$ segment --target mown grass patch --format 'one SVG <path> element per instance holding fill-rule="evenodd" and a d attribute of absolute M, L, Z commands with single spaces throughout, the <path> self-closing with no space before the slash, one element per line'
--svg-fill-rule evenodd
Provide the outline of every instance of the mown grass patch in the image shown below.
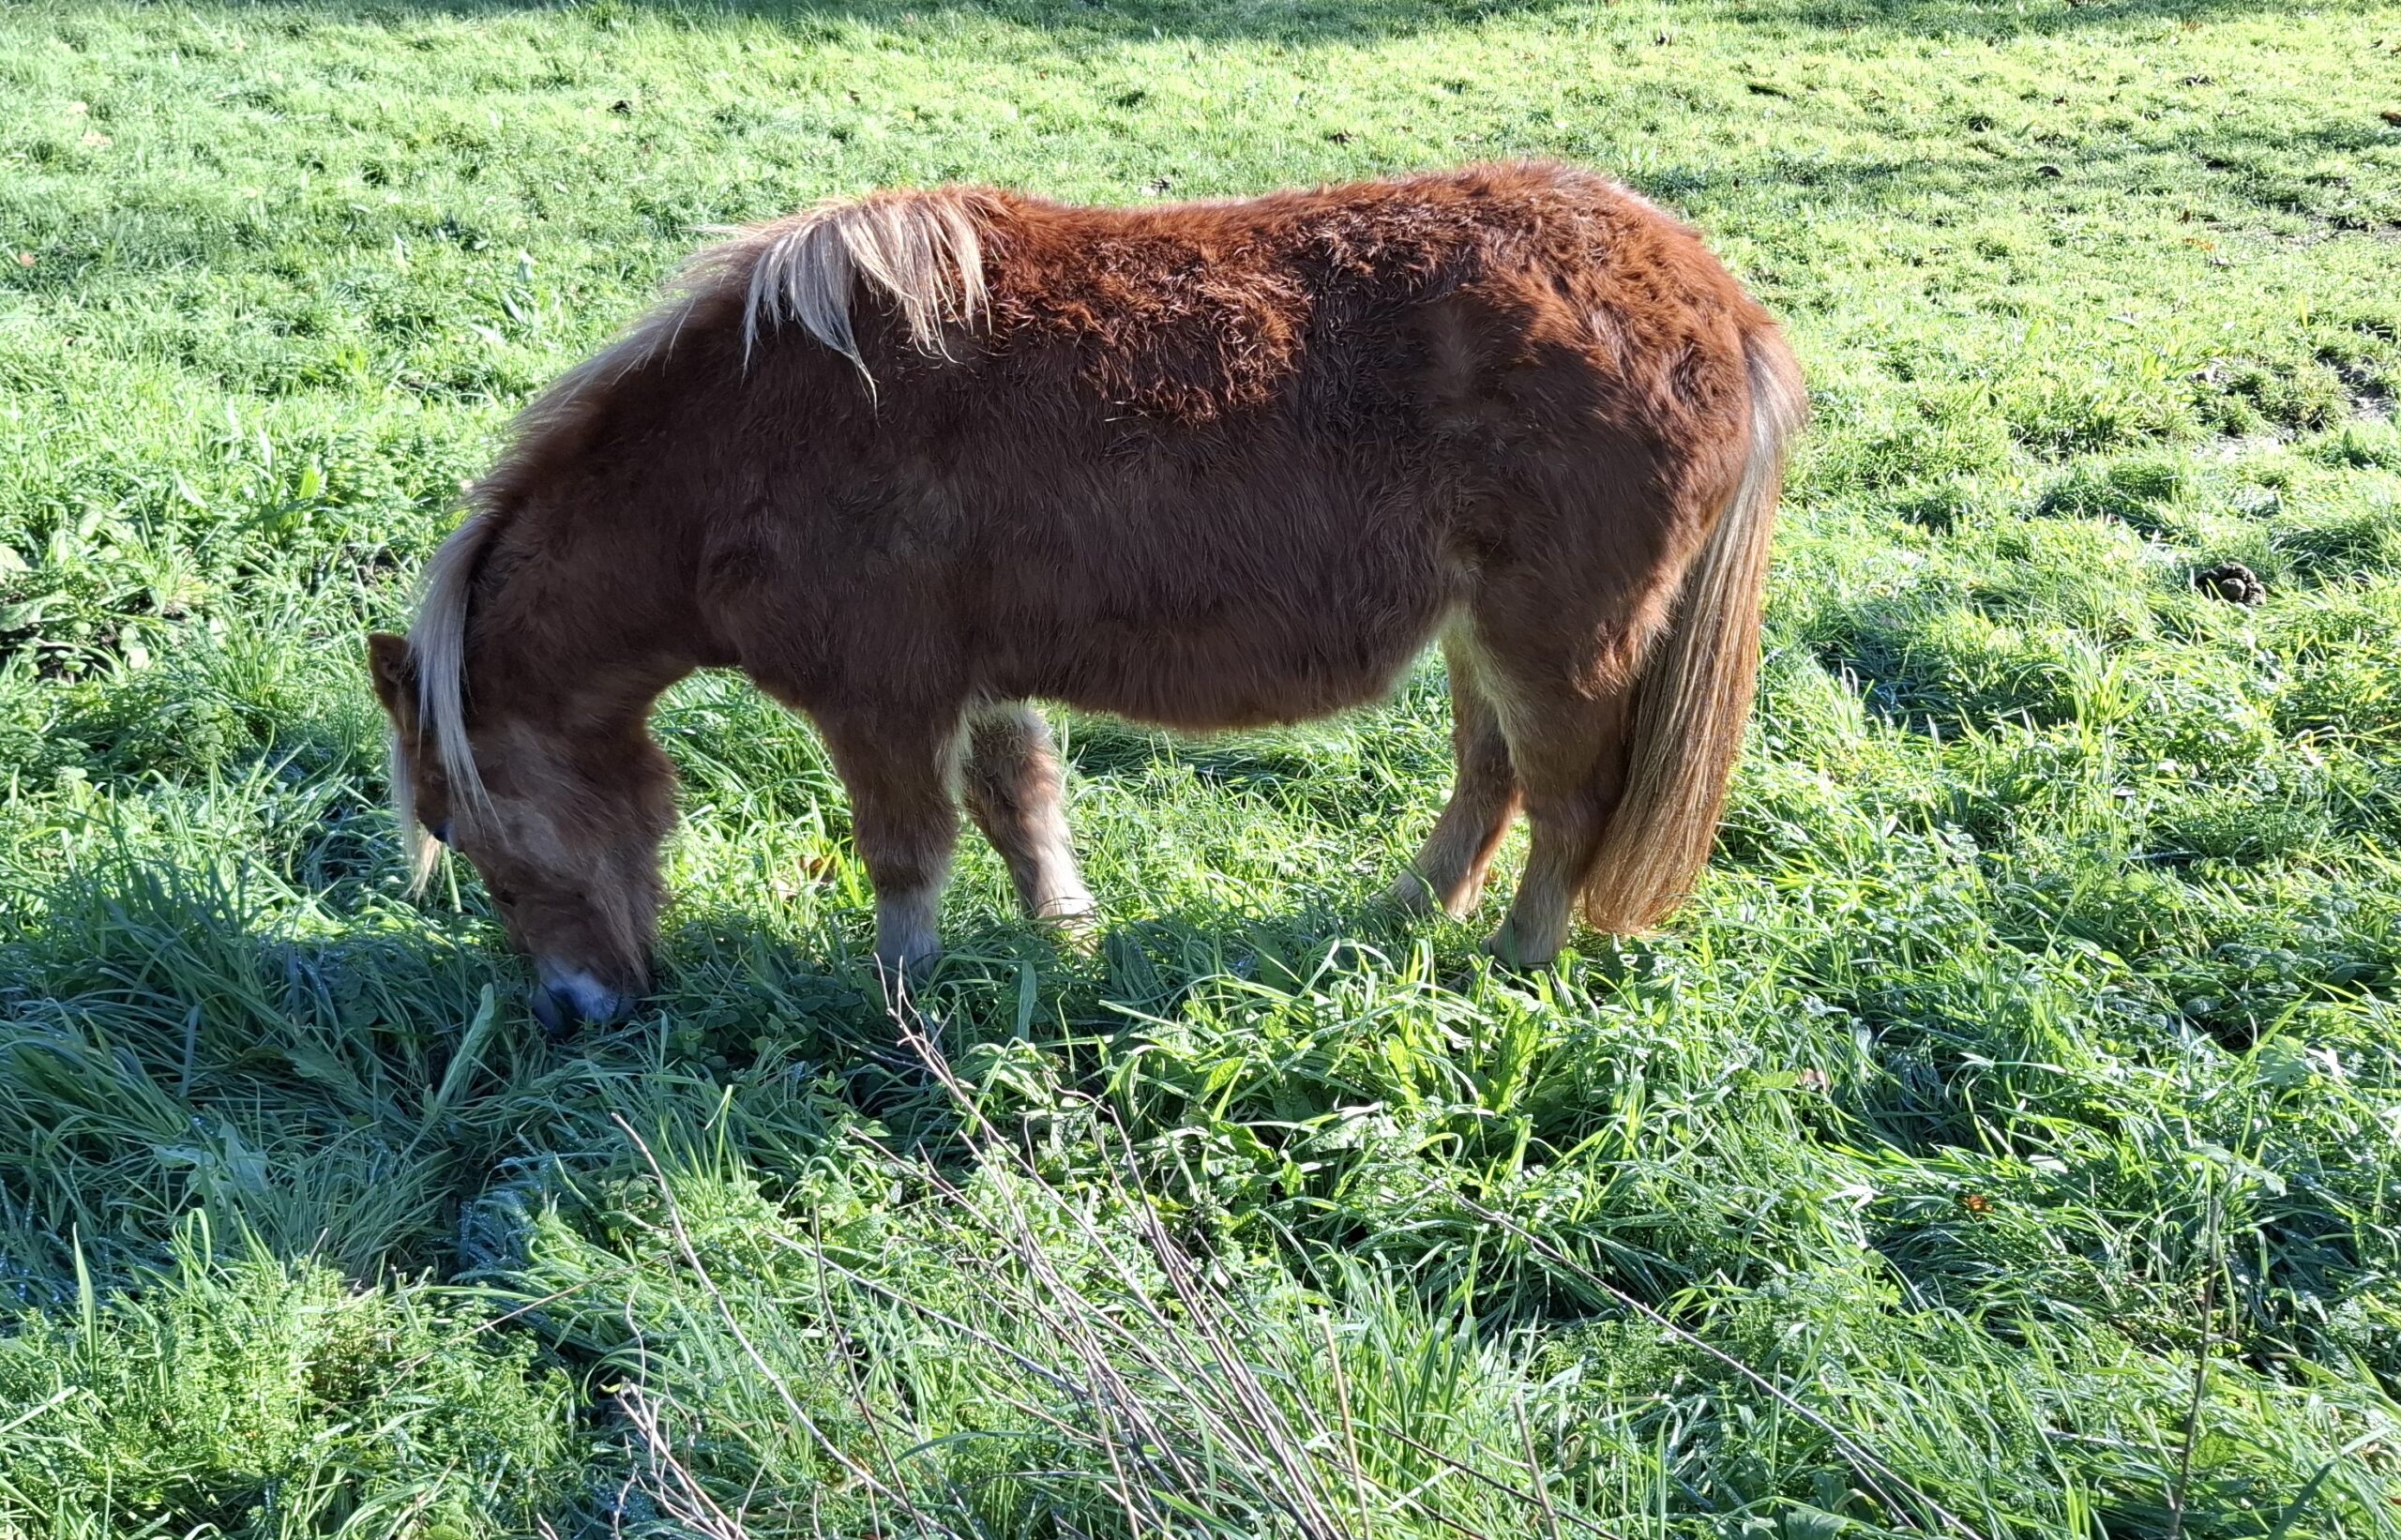
<path fill-rule="evenodd" d="M 5 1534 L 1075 1533 L 2291 1536 L 2401 1534 L 2400 875 L 2401 449 L 2392 413 L 2401 371 L 2401 9 L 2210 0 L 823 4 L 767 7 L 32 2 L 0 16 L 0 1497 Z M 694 680 L 658 721 L 686 781 L 661 994 L 624 1030 L 543 1044 L 473 881 L 405 898 L 359 639 L 390 622 L 516 403 L 624 323 L 702 228 L 881 183 L 975 177 L 1081 199 L 1195 197 L 1532 152 L 1591 161 L 1687 214 L 1790 324 L 1819 400 L 1780 540 L 1761 705 L 1712 875 L 1670 929 L 1524 979 L 1489 973 L 1468 926 L 1394 926 L 1367 905 L 1433 815 L 1448 771 L 1439 676 L 1355 719 L 1202 744 L 1069 720 L 1075 823 L 1113 929 L 1095 956 L 1063 955 L 1012 917 L 997 861 L 971 847 L 946 920 L 958 950 L 914 1016 L 884 1009 L 840 792 L 813 739 L 732 680 Z M 2256 607 L 2196 582 L 2227 561 L 2259 580 Z"/>

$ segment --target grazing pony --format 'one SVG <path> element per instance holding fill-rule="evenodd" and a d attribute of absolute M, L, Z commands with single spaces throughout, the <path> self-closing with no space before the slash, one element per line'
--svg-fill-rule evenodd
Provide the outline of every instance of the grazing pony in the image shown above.
<path fill-rule="evenodd" d="M 875 192 L 743 232 L 696 257 L 665 304 L 537 399 L 430 570 L 412 632 L 371 639 L 371 672 L 393 726 L 394 793 L 420 875 L 442 841 L 469 857 L 539 975 L 533 1004 L 546 1025 L 618 1017 L 647 987 L 674 779 L 645 725 L 657 696 L 696 668 L 733 667 L 817 725 L 852 798 L 855 844 L 877 892 L 877 959 L 894 970 L 928 965 L 961 798 L 1038 919 L 1092 923 L 1062 808 L 1062 775 L 1035 700 L 1196 731 L 1296 721 L 1378 699 L 1432 638 L 1443 645 L 1454 708 L 1457 785 L 1394 898 L 1404 906 L 1468 913 L 1515 811 L 1530 815 L 1532 853 L 1494 951 L 1518 965 L 1547 964 L 1564 944 L 1576 903 L 1597 929 L 1638 930 L 1676 905 L 1705 861 L 1754 687 L 1761 589 L 1786 446 L 1805 410 L 1799 372 L 1775 325 L 1689 230 L 1611 180 L 1559 164 L 1510 164 L 1236 201 L 1105 210 L 976 189 Z"/>

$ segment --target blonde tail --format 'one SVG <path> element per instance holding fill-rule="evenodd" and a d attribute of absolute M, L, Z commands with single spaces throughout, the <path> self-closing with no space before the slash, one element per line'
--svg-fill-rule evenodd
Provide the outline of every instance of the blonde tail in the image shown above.
<path fill-rule="evenodd" d="M 1750 442 L 1743 475 L 1704 547 L 1688 570 L 1668 631 L 1658 639 L 1643 667 L 1625 784 L 1582 896 L 1587 922 L 1598 931 L 1632 934 L 1654 926 L 1684 899 L 1709 858 L 1728 781 L 1739 750 L 1756 683 L 1762 590 L 1788 443 L 1805 418 L 1806 400 L 1798 367 L 1785 344 L 1771 331 L 1745 339 L 1751 401 Z"/>

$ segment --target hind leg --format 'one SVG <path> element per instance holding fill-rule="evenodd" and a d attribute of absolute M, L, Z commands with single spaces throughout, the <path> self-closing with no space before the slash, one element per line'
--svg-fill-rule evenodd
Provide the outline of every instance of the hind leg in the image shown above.
<path fill-rule="evenodd" d="M 877 896 L 875 953 L 879 965 L 896 974 L 921 978 L 942 956 L 937 916 L 957 835 L 958 810 L 955 793 L 966 735 L 957 716 L 909 718 L 819 716 L 820 731 L 852 799 L 854 844 Z"/>
<path fill-rule="evenodd" d="M 1037 711 L 1019 703 L 980 711 L 972 720 L 963 780 L 964 799 L 970 814 L 1006 864 L 1019 900 L 1029 917 L 1080 929 L 1090 924 L 1096 907 L 1079 872 L 1063 808 L 1063 778 L 1049 731 Z"/>
<path fill-rule="evenodd" d="M 1444 648 L 1451 690 L 1456 776 L 1453 792 L 1430 836 L 1388 894 L 1388 899 L 1410 913 L 1427 913 L 1438 909 L 1458 918 L 1472 912 L 1483 894 L 1491 860 L 1518 806 L 1518 789 L 1498 713 L 1476 675 L 1473 649 L 1447 637 Z"/>
<path fill-rule="evenodd" d="M 1565 776 L 1526 796 L 1533 838 L 1527 866 L 1504 924 L 1487 944 L 1494 955 L 1517 967 L 1536 968 L 1548 965 L 1565 944 L 1580 892 L 1596 856 L 1616 798 L 1619 778 L 1598 763 L 1589 766 L 1581 781 Z"/>
<path fill-rule="evenodd" d="M 1495 681 L 1490 692 L 1499 707 L 1500 726 L 1532 830 L 1530 855 L 1506 920 L 1487 944 L 1492 953 L 1517 967 L 1546 967 L 1565 944 L 1578 905 L 1623 787 L 1633 690 L 1614 682 L 1585 658 L 1562 655 L 1551 647 L 1510 647 L 1506 636 L 1477 635 L 1478 667 Z"/>

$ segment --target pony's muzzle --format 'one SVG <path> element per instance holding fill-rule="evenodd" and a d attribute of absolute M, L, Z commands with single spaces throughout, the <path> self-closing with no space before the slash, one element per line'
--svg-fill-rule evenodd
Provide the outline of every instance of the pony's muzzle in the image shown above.
<path fill-rule="evenodd" d="M 612 988 L 585 970 L 542 962 L 537 965 L 538 981 L 530 992 L 531 1009 L 548 1034 L 560 1035 L 583 1025 L 610 1025 L 626 1019 L 635 1001 L 634 991 Z"/>

